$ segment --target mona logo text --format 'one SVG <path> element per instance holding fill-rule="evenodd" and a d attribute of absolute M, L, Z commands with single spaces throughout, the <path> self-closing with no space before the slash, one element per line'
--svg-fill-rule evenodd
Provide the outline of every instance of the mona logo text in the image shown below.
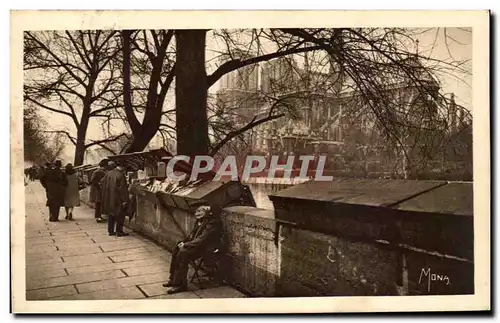
<path fill-rule="evenodd" d="M 450 280 L 448 276 L 446 275 L 431 272 L 431 268 L 430 267 L 426 269 L 422 268 L 421 270 L 419 280 L 419 284 L 423 283 L 421 282 L 427 283 L 427 290 L 429 294 L 431 290 L 431 286 L 432 282 L 440 282 L 446 285 L 450 285 Z"/>

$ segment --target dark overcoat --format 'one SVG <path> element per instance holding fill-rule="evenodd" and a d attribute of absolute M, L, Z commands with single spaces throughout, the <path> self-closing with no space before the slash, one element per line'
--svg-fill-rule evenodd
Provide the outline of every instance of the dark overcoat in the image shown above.
<path fill-rule="evenodd" d="M 101 181 L 102 198 L 101 203 L 101 210 L 103 214 L 110 216 L 118 216 L 124 209 L 129 199 L 128 187 L 125 176 L 122 172 L 115 168 L 115 169 L 108 171 Z"/>
<path fill-rule="evenodd" d="M 106 169 L 102 167 L 100 167 L 100 168 L 93 172 L 91 178 L 90 182 L 90 186 L 89 201 L 92 203 L 97 203 L 101 202 L 101 190 L 100 183 L 106 173 Z"/>
<path fill-rule="evenodd" d="M 221 218 L 218 214 L 213 214 L 197 220 L 193 229 L 190 233 L 188 237 L 184 242 L 184 248 L 195 253 L 202 250 L 207 250 L 207 249 L 220 247 L 222 240 L 223 230 Z"/>
<path fill-rule="evenodd" d="M 67 183 L 66 175 L 64 173 L 60 168 L 54 167 L 56 168 L 50 168 L 45 171 L 44 175 L 41 179 L 42 184 L 46 190 L 47 204 L 49 206 L 63 206 L 65 197 L 65 190 Z"/>

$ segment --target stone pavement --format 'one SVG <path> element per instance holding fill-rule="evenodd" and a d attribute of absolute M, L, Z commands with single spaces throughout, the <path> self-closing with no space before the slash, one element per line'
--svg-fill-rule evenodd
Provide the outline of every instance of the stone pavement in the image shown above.
<path fill-rule="evenodd" d="M 65 214 L 64 208 L 61 207 L 60 222 L 48 222 L 48 209 L 45 205 L 45 192 L 39 182 L 31 182 L 26 188 L 26 300 L 85 300 L 167 298 L 233 298 L 247 296 L 228 286 L 217 286 L 206 289 L 202 289 L 195 285 L 189 285 L 189 291 L 172 295 L 166 295 L 167 288 L 160 286 L 167 280 L 171 254 L 153 242 L 134 233 L 126 237 L 107 236 L 107 223 L 95 223 L 92 209 L 83 204 L 74 210 L 73 221 L 64 220 Z"/>

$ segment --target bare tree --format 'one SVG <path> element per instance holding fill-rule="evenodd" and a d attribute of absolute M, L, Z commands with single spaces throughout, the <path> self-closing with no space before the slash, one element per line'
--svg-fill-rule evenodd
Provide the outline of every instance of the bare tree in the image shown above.
<path fill-rule="evenodd" d="M 159 31 L 131 30 L 121 32 L 123 40 L 123 62 L 122 66 L 123 82 L 123 102 L 125 109 L 125 116 L 133 136 L 132 142 L 128 147 L 127 151 L 139 151 L 144 149 L 153 136 L 159 131 L 165 137 L 172 137 L 175 131 L 178 153 L 191 155 L 192 152 L 209 152 L 210 142 L 208 136 L 208 127 L 198 124 L 193 119 L 207 119 L 206 106 L 207 89 L 214 84 L 224 75 L 239 68 L 285 55 L 312 50 L 308 48 L 291 48 L 272 53 L 263 54 L 259 57 L 253 57 L 247 60 L 233 59 L 225 63 L 208 76 L 205 68 L 204 47 L 207 30 L 187 30 L 183 31 L 163 30 Z M 176 76 L 176 109 L 164 110 L 166 96 Z M 190 124 L 197 124 L 198 131 L 192 131 Z M 173 116 L 175 111 L 175 122 L 177 126 L 172 126 Z M 201 105 L 203 109 L 194 109 Z M 201 93 L 198 88 L 204 89 Z M 138 117 L 142 117 L 142 123 Z M 172 42 L 174 36 L 176 41 Z"/>
<path fill-rule="evenodd" d="M 177 76 L 185 70 L 190 75 L 198 75 L 195 83 L 192 77 L 186 83 L 187 88 L 183 89 L 184 83 L 177 80 L 176 99 L 177 113 L 185 114 L 187 122 L 177 119 L 177 138 L 179 146 L 190 146 L 183 150 L 191 154 L 206 153 L 210 143 L 205 136 L 207 126 L 206 107 L 206 87 L 227 73 L 249 65 L 286 55 L 322 51 L 335 66 L 340 75 L 345 77 L 344 83 L 353 88 L 353 96 L 357 96 L 364 105 L 360 108 L 371 112 L 383 133 L 401 149 L 406 161 L 411 160 L 406 148 L 407 135 L 403 135 L 404 128 L 411 129 L 422 120 L 435 118 L 437 109 L 445 110 L 441 93 L 434 91 L 436 80 L 434 76 L 437 72 L 446 73 L 462 69 L 463 62 L 449 62 L 437 61 L 430 57 L 420 57 L 416 61 L 411 30 L 396 28 L 348 28 L 344 29 L 304 29 L 240 30 L 232 32 L 221 32 L 227 44 L 226 53 L 220 54 L 229 58 L 207 77 L 207 83 L 203 82 L 205 75 L 204 56 L 190 57 L 189 65 L 177 64 Z M 178 40 L 177 48 L 186 40 L 187 52 L 204 52 L 206 31 L 179 31 L 185 37 Z M 234 40 L 243 33 L 251 33 L 250 41 L 245 44 L 246 48 L 256 47 L 255 54 L 244 57 L 235 57 L 230 53 L 241 44 Z M 423 108 L 418 111 L 409 109 L 417 97 L 430 97 L 434 109 Z M 399 91 L 388 89 L 395 86 L 414 89 L 417 93 L 412 94 L 415 98 L 408 97 L 395 101 Z M 275 44 L 277 49 L 271 53 L 264 53 L 259 45 L 264 39 Z M 425 122 L 430 128 L 440 123 Z M 188 129 L 200 129 L 196 133 Z M 405 105 L 401 106 L 401 100 L 406 101 Z M 199 42 L 191 42 L 195 37 Z M 178 62 L 183 53 L 178 54 Z M 179 127 L 185 129 L 180 132 Z"/>
<path fill-rule="evenodd" d="M 58 41 L 41 41 L 28 32 L 27 44 L 26 59 L 27 65 L 44 67 L 55 81 L 46 86 L 40 86 L 38 79 L 30 89 L 30 101 L 51 111 L 61 113 L 72 118 L 79 131 L 74 141 L 79 152 L 90 116 L 101 116 L 108 125 L 112 120 L 124 119 L 132 136 L 126 151 L 143 150 L 158 131 L 166 139 L 177 139 L 177 153 L 192 155 L 199 153 L 214 154 L 223 146 L 247 131 L 288 114 L 291 106 L 295 106 L 295 110 L 305 107 L 310 110 L 308 119 L 312 120 L 314 102 L 340 95 L 347 88 L 353 90 L 350 96 L 361 102 L 358 109 L 372 114 L 378 128 L 410 160 L 407 150 L 409 137 L 416 138 L 415 129 L 421 129 L 421 119 L 426 117 L 426 134 L 440 123 L 431 121 L 437 110 L 446 108 L 435 89 L 434 73 L 448 73 L 461 69 L 464 62 L 441 62 L 429 57 L 418 57 L 425 62 L 416 64 L 412 47 L 414 32 L 406 29 L 392 28 L 361 28 L 323 29 L 274 29 L 224 30 L 210 31 L 211 37 L 222 42 L 224 48 L 216 57 L 216 66 L 205 58 L 206 30 L 153 31 L 138 30 L 122 31 L 118 41 L 114 31 L 104 38 L 105 42 L 98 41 L 103 33 L 80 32 L 80 38 L 53 32 L 51 36 Z M 212 123 L 207 101 L 209 88 L 228 73 L 241 71 L 258 63 L 308 53 L 319 57 L 309 72 L 300 74 L 300 86 L 277 81 L 273 85 L 275 93 L 258 94 L 255 99 L 270 107 L 267 114 L 261 114 L 236 127 L 221 118 Z M 109 77 L 102 92 L 91 96 L 93 102 L 109 94 L 106 105 L 89 112 L 88 91 L 78 92 L 77 87 L 89 90 L 97 71 L 102 72 L 104 64 L 99 64 L 98 59 L 104 60 L 111 76 L 119 70 L 121 83 L 113 77 Z M 412 111 L 414 98 L 401 98 L 400 89 L 416 89 L 412 95 L 419 100 L 430 95 L 434 109 L 421 108 L 418 112 Z M 319 67 L 326 67 L 337 79 L 318 82 L 313 76 Z M 175 97 L 176 109 L 165 109 L 168 94 L 176 76 Z M 83 112 L 79 121 L 73 102 L 64 95 L 74 95 L 83 102 Z M 40 101 L 50 98 L 66 107 L 69 111 L 57 109 Z M 91 141 L 83 146 L 106 144 L 103 140 Z M 63 38 L 72 48 L 59 44 Z M 63 48 L 75 51 L 64 51 L 64 61 L 60 56 Z M 60 50 L 50 50 L 50 46 L 57 46 Z M 40 48 L 48 54 L 37 54 Z M 293 97 L 302 101 L 289 102 Z M 214 113 L 222 116 L 229 111 Z M 125 134 L 108 138 L 114 140 Z"/>
<path fill-rule="evenodd" d="M 126 151 L 131 152 L 143 150 L 163 125 L 162 120 L 173 111 L 163 111 L 168 92 L 174 79 L 175 71 L 175 61 L 173 57 L 174 53 L 173 30 L 139 30 L 123 30 L 121 34 L 123 45 L 122 71 L 123 79 L 123 99 L 125 118 L 132 134 L 132 139 Z M 143 118 L 140 122 L 138 116 Z"/>
<path fill-rule="evenodd" d="M 438 61 L 432 58 L 419 55 L 415 51 L 415 32 L 407 29 L 391 28 L 350 29 L 332 30 L 309 30 L 289 29 L 280 31 L 286 34 L 320 45 L 346 76 L 344 83 L 352 87 L 353 93 L 349 96 L 357 98 L 358 102 L 356 109 L 370 115 L 380 132 L 393 147 L 401 154 L 405 176 L 408 170 L 417 168 L 428 159 L 429 151 L 422 151 L 435 146 L 432 142 L 441 137 L 445 129 L 442 117 L 448 114 L 447 100 L 439 90 L 440 85 L 435 76 L 441 74 L 449 74 L 454 72 L 471 73 L 463 68 L 465 61 Z M 419 158 L 413 153 L 417 147 L 421 151 Z M 471 114 L 466 108 L 460 107 L 463 114 Z"/>
<path fill-rule="evenodd" d="M 30 161 L 36 164 L 41 164 L 47 162 L 52 162 L 56 159 L 59 158 L 65 146 L 63 142 L 60 134 L 48 135 L 42 130 L 47 126 L 43 119 L 39 117 L 36 109 L 32 107 L 28 107 L 24 109 L 23 120 L 24 136 L 24 156 L 25 160 Z"/>
<path fill-rule="evenodd" d="M 75 147 L 75 155 L 74 164 L 79 165 L 83 163 L 85 150 L 95 145 L 102 145 L 122 136 L 121 135 L 95 140 L 88 140 L 87 132 L 91 118 L 109 118 L 109 113 L 118 107 L 116 87 L 118 79 L 114 59 L 120 51 L 120 46 L 116 39 L 116 31 L 92 31 L 26 31 L 24 37 L 25 104 L 30 104 L 68 118 L 74 126 L 76 137 L 69 131 L 62 130 L 58 131 L 65 135 Z"/>

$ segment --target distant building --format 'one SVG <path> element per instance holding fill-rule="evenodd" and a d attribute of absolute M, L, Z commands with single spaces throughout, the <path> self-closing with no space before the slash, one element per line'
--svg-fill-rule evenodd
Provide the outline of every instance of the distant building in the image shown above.
<path fill-rule="evenodd" d="M 409 82 L 407 74 L 397 75 L 387 73 L 387 78 L 384 82 L 383 97 L 384 101 L 374 104 L 384 104 L 393 107 L 377 110 L 388 115 L 377 115 L 367 105 L 366 101 L 355 88 L 354 83 L 335 63 L 330 64 L 327 72 L 311 71 L 306 57 L 304 66 L 300 68 L 292 56 L 275 59 L 259 65 L 248 66 L 240 73 L 227 74 L 217 94 L 217 104 L 227 111 L 233 109 L 233 113 L 230 117 L 236 128 L 241 127 L 253 120 L 267 117 L 271 105 L 268 97 L 280 97 L 293 96 L 294 111 L 289 112 L 287 116 L 264 123 L 247 132 L 246 136 L 249 141 L 249 152 L 267 154 L 328 154 L 331 168 L 364 173 L 397 173 L 408 177 L 408 169 L 415 166 L 410 163 L 428 153 L 427 146 L 436 145 L 436 132 L 423 135 L 419 138 L 410 130 L 391 145 L 383 134 L 388 130 L 378 120 L 394 120 L 387 126 L 399 128 L 398 122 L 406 124 L 409 128 L 444 128 L 445 123 L 451 133 L 468 122 L 463 109 L 457 109 L 453 95 L 447 103 L 449 107 L 447 116 L 440 115 L 438 108 L 442 103 L 439 93 L 440 85 L 421 64 L 417 56 L 411 56 L 395 64 L 410 66 L 417 81 Z M 405 155 L 402 148 L 409 153 Z M 414 143 L 418 141 L 417 148 Z"/>

